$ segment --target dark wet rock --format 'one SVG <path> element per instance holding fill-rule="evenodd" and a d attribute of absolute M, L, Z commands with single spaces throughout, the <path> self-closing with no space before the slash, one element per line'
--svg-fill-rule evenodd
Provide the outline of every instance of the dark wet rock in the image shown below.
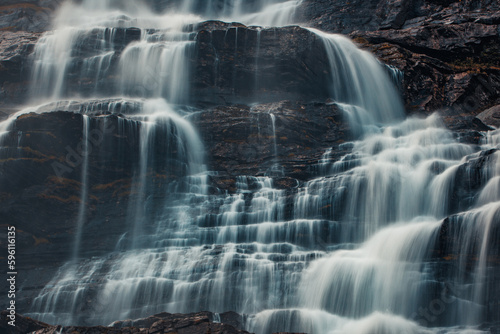
<path fill-rule="evenodd" d="M 10 314 L 9 311 L 2 311 L 0 315 L 0 332 L 7 334 L 24 334 L 29 333 L 43 329 L 49 327 L 50 325 L 44 323 L 18 314 L 15 315 L 15 321 L 11 318 L 9 318 Z M 16 326 L 9 325 L 9 322 L 14 323 Z"/>
<path fill-rule="evenodd" d="M 25 114 L 17 118 L 10 131 L 3 139 L 0 163 L 1 214 L 5 223 L 24 227 L 19 239 L 20 247 L 24 250 L 22 256 L 27 256 L 20 263 L 32 263 L 28 259 L 36 253 L 39 260 L 48 266 L 55 263 L 68 260 L 75 227 L 78 209 L 81 204 L 82 182 L 81 176 L 85 158 L 84 150 L 83 115 L 63 110 L 38 114 Z M 127 213 L 127 204 L 134 187 L 134 174 L 139 169 L 141 123 L 127 119 L 122 115 L 105 115 L 99 113 L 89 115 L 88 182 L 90 195 L 86 204 L 88 213 L 89 244 L 82 245 L 90 253 L 101 254 L 114 248 L 117 237 L 127 229 L 124 218 Z M 158 158 L 148 171 L 149 181 L 159 189 L 176 177 L 182 176 L 185 171 L 183 165 L 177 163 L 177 150 L 166 147 L 170 144 L 164 140 L 168 126 L 152 135 L 152 141 L 157 143 L 151 151 L 151 156 L 170 154 L 171 162 Z M 91 237 L 95 232 L 105 237 L 98 240 Z"/>
<path fill-rule="evenodd" d="M 24 287 L 24 293 L 18 298 L 19 310 L 27 311 L 34 296 L 52 277 L 59 266 L 70 258 L 72 251 L 78 213 L 81 203 L 83 158 L 81 154 L 83 139 L 83 116 L 78 112 L 87 106 L 73 102 L 63 111 L 50 111 L 54 104 L 41 109 L 36 113 L 25 114 L 17 118 L 9 132 L 2 140 L 3 149 L 0 153 L 0 213 L 4 223 L 18 227 L 17 242 L 20 250 L 18 284 Z M 235 191 L 236 175 L 269 175 L 275 177 L 276 188 L 288 190 L 295 188 L 314 174 L 315 165 L 325 151 L 353 138 L 341 112 L 334 104 L 283 101 L 278 103 L 262 104 L 251 107 L 240 105 L 215 107 L 193 116 L 192 121 L 199 131 L 207 151 L 208 169 L 216 173 L 211 177 L 213 191 Z M 137 112 L 133 103 L 116 108 L 117 114 L 109 114 L 109 101 L 87 102 L 93 105 L 93 111 L 89 115 L 89 132 L 99 134 L 91 144 L 88 159 L 88 180 L 89 197 L 86 203 L 87 220 L 82 243 L 86 256 L 102 256 L 113 250 L 118 240 L 129 227 L 126 219 L 129 201 L 133 201 L 134 175 L 139 169 L 141 125 L 126 118 L 126 114 Z M 163 190 L 165 185 L 184 173 L 174 164 L 165 164 L 163 159 L 158 159 L 148 172 L 153 191 L 150 195 L 158 206 L 165 201 L 163 193 L 154 194 L 154 189 Z M 152 148 L 151 156 L 162 156 L 169 150 L 159 144 Z M 166 133 L 159 130 L 153 142 L 162 143 Z M 336 149 L 331 158 L 340 157 L 344 151 Z M 37 264 L 30 260 L 36 256 Z M 271 115 L 275 117 L 274 128 Z"/>
<path fill-rule="evenodd" d="M 476 63 L 471 60 L 460 61 L 442 60 L 425 54 L 415 53 L 398 45 L 388 42 L 376 41 L 380 44 L 371 44 L 365 37 L 357 36 L 354 40 L 374 53 L 383 61 L 397 68 L 403 72 L 401 85 L 406 107 L 409 113 L 420 112 L 429 113 L 438 110 L 446 110 L 448 115 L 463 116 L 467 115 L 474 116 L 499 101 L 500 97 L 500 69 L 490 63 Z"/>
<path fill-rule="evenodd" d="M 244 334 L 249 332 L 238 329 L 227 323 L 217 323 L 213 321 L 215 315 L 209 311 L 189 314 L 176 314 L 162 313 L 142 319 L 121 321 L 117 321 L 110 327 L 97 326 L 93 327 L 59 326 L 51 326 L 46 324 L 36 327 L 35 326 L 29 327 L 35 334 L 64 334 L 68 333 L 93 334 L 132 334 L 139 333 L 162 334 L 172 333 L 185 334 L 205 334 L 209 333 L 216 334 Z M 20 322 L 26 322 L 30 320 L 19 315 L 18 318 Z M 8 334 L 16 334 L 27 333 L 26 331 L 12 331 Z"/>
<path fill-rule="evenodd" d="M 29 114 L 21 116 L 13 125 L 13 129 L 4 139 L 0 156 L 0 196 L 2 223 L 14 225 L 18 228 L 17 239 L 17 247 L 22 250 L 16 256 L 18 263 L 18 286 L 25 287 L 24 293 L 17 298 L 19 310 L 27 310 L 33 293 L 49 281 L 53 276 L 57 267 L 69 259 L 73 243 L 81 192 L 82 157 L 78 153 L 83 139 L 83 124 L 82 115 L 68 112 L 54 112 L 43 114 Z M 132 173 L 137 160 L 138 143 L 132 132 L 126 138 L 113 131 L 105 135 L 106 142 L 101 145 L 96 145 L 89 157 L 89 179 L 92 183 L 91 188 L 92 193 L 87 203 L 89 225 L 88 245 L 84 245 L 89 253 L 100 254 L 113 248 L 119 233 L 126 228 L 123 223 L 130 191 Z M 97 116 L 90 123 L 99 129 L 105 118 L 112 129 L 117 129 L 118 116 L 101 117 Z M 103 237 L 97 239 L 92 236 L 98 235 Z M 116 224 L 111 224 L 112 218 Z M 31 261 L 36 257 L 37 262 Z"/>
<path fill-rule="evenodd" d="M 454 132 L 458 141 L 462 143 L 477 145 L 483 144 L 484 139 L 484 133 L 493 129 L 484 123 L 480 118 L 463 113 L 459 114 L 454 109 L 444 109 L 439 114 L 445 127 Z"/>
<path fill-rule="evenodd" d="M 280 172 L 289 177 L 304 181 L 310 177 L 312 165 L 319 160 L 326 149 L 337 146 L 352 138 L 350 129 L 341 112 L 334 104 L 316 103 L 303 103 L 287 101 L 277 103 L 263 104 L 250 107 L 244 105 L 224 106 L 217 107 L 200 114 L 194 122 L 200 132 L 206 147 L 210 167 L 219 173 L 217 184 L 222 189 L 232 189 L 237 175 L 275 175 Z M 284 180 L 285 184 L 296 184 L 296 182 Z M 275 120 L 273 129 L 273 115 Z"/>
<path fill-rule="evenodd" d="M 377 7 L 378 0 L 372 0 L 368 1 L 360 0 L 350 1 L 344 0 L 340 1 L 320 0 L 307 0 L 302 3 L 300 12 L 302 20 L 319 29 L 339 33 L 349 33 L 356 29 L 375 30 L 379 25 L 374 13 Z"/>
<path fill-rule="evenodd" d="M 189 314 L 172 314 L 164 312 L 156 315 L 141 319 L 120 321 L 114 322 L 111 326 L 114 328 L 125 328 L 129 327 L 146 328 L 150 328 L 161 323 L 163 327 L 173 328 L 177 330 L 182 329 L 190 330 L 185 333 L 199 333 L 192 330 L 202 330 L 196 327 L 204 327 L 209 323 L 209 327 L 212 332 L 220 333 L 248 333 L 241 330 L 242 316 L 234 312 L 227 312 L 217 315 L 211 312 L 201 312 Z M 189 329 L 189 327 L 195 327 L 195 329 Z"/>
<path fill-rule="evenodd" d="M 329 65 L 323 43 L 314 33 L 299 27 L 291 27 L 264 29 L 223 24 L 218 22 L 207 22 L 198 27 L 199 31 L 196 40 L 196 47 L 193 72 L 193 97 L 202 102 L 209 102 L 217 104 L 234 103 L 274 102 L 287 99 L 294 100 L 325 100 L 328 96 L 328 91 L 331 80 L 328 74 Z"/>
<path fill-rule="evenodd" d="M 477 197 L 478 191 L 486 185 L 487 168 L 493 168 L 497 162 L 496 155 L 497 149 L 490 149 L 492 150 L 483 151 L 479 154 L 470 156 L 466 162 L 458 167 L 455 177 L 455 181 L 450 190 L 448 203 L 449 203 L 448 212 L 459 212 L 467 210 L 477 201 Z"/>
<path fill-rule="evenodd" d="M 23 103 L 27 97 L 29 82 L 29 75 L 26 67 L 29 61 L 29 56 L 33 50 L 35 45 L 39 38 L 40 33 L 18 32 L 0 31 L 0 109 L 9 108 L 9 105 Z M 3 111 L 7 114 L 11 113 L 8 111 Z"/>
<path fill-rule="evenodd" d="M 481 22 L 487 22 L 493 25 L 498 19 L 498 12 L 500 6 L 496 0 L 469 0 L 465 1 L 449 0 L 420 0 L 416 1 L 404 0 L 377 0 L 363 1 L 359 0 L 349 1 L 345 0 L 332 2 L 327 0 L 304 0 L 301 6 L 302 20 L 317 28 L 328 31 L 347 34 L 355 30 L 369 31 L 398 29 L 418 23 L 428 18 L 438 20 L 445 16 L 455 15 L 459 22 L 463 20 L 461 15 L 479 12 L 486 12 L 492 14 L 481 18 Z"/>
<path fill-rule="evenodd" d="M 481 120 L 484 123 L 490 126 L 492 126 L 496 128 L 500 127 L 500 105 L 497 105 L 484 111 L 478 115 L 477 114 L 477 118 Z"/>
<path fill-rule="evenodd" d="M 401 46 L 415 53 L 424 54 L 445 61 L 450 62 L 464 60 L 472 57 L 478 63 L 497 63 L 499 58 L 497 41 L 499 40 L 497 28 L 497 24 L 489 24 L 481 23 L 478 17 L 471 16 L 462 19 L 466 22 L 456 22 L 453 17 L 436 20 L 428 19 L 412 27 L 394 30 L 381 30 L 370 32 L 364 32 L 363 37 L 372 42 L 378 44 L 385 42 Z"/>
<path fill-rule="evenodd" d="M 458 238 L 466 230 L 472 230 L 471 222 L 466 219 L 464 214 L 458 214 L 445 219 L 441 225 L 436 243 L 431 255 L 434 262 L 436 279 L 440 284 L 434 296 L 442 296 L 444 292 L 453 302 L 457 302 L 461 299 L 471 294 L 469 284 L 473 282 L 473 274 L 480 266 L 478 254 L 480 253 L 483 231 L 479 230 L 479 234 L 475 237 L 469 236 L 467 240 Z M 500 306 L 498 300 L 500 281 L 500 228 L 492 223 L 488 235 L 488 253 L 484 254 L 486 263 L 485 274 L 488 278 L 484 287 L 485 294 L 483 307 L 481 328 L 492 333 L 498 333 L 500 327 L 498 321 L 500 313 Z M 498 220 L 500 213 L 497 209 L 493 214 L 492 220 Z M 474 220 L 474 224 L 481 226 L 482 222 Z M 448 325 L 445 321 L 442 325 Z"/>
<path fill-rule="evenodd" d="M 473 284 L 478 268 L 483 265 L 487 279 L 485 282 L 481 318 L 482 323 L 481 327 L 494 333 L 498 332 L 498 318 L 500 314 L 500 306 L 498 300 L 500 281 L 500 227 L 494 223 L 500 219 L 500 211 L 495 203 L 487 204 L 476 210 L 468 211 L 477 200 L 477 191 L 485 186 L 483 167 L 488 165 L 492 166 L 496 161 L 495 155 L 498 150 L 490 150 L 482 153 L 458 168 L 453 185 L 451 186 L 449 200 L 449 210 L 456 213 L 443 220 L 436 237 L 436 242 L 430 251 L 429 255 L 431 259 L 430 265 L 435 279 L 439 283 L 433 296 L 443 296 L 443 292 L 454 304 L 465 298 L 469 298 L 473 291 L 470 288 Z M 450 325 L 444 318 L 443 326 Z M 485 262 L 480 262 L 479 253 Z M 485 249 L 481 248 L 487 243 L 489 246 Z"/>
<path fill-rule="evenodd" d="M 0 30 L 7 31 L 18 31 L 41 32 L 48 30 L 50 27 L 55 10 L 59 7 L 63 0 L 4 0 L 0 5 L 0 16 L 3 18 L 0 22 Z"/>
<path fill-rule="evenodd" d="M 191 36 L 195 42 L 192 50 L 187 53 L 191 72 L 189 85 L 190 89 L 190 101 L 195 104 L 202 105 L 210 104 L 214 105 L 238 103 L 275 102 L 286 99 L 310 101 L 327 99 L 331 80 L 329 73 L 329 64 L 323 43 L 314 33 L 299 27 L 290 27 L 266 29 L 216 21 L 209 21 L 190 27 L 194 32 Z M 76 56 L 73 61 L 75 64 L 69 72 L 64 94 L 70 96 L 77 94 L 84 96 L 91 96 L 96 90 L 95 73 L 79 73 L 83 58 L 96 55 L 96 51 L 93 47 L 97 32 L 83 36 L 76 44 L 78 48 L 73 52 Z M 130 28 L 115 32 L 114 48 L 115 54 L 112 59 L 108 70 L 100 75 L 99 89 L 112 95 L 116 94 L 113 90 L 116 85 L 116 73 L 120 55 L 125 47 L 140 38 L 140 31 L 134 28 Z M 157 90 L 142 86 L 129 93 L 135 96 L 154 96 Z M 146 67 L 145 71 L 152 70 Z"/>
<path fill-rule="evenodd" d="M 195 31 L 192 37 L 196 43 L 190 55 L 191 77 L 190 88 L 192 102 L 199 105 L 213 104 L 217 105 L 235 103 L 275 102 L 286 99 L 310 101 L 327 99 L 331 81 L 328 61 L 323 42 L 314 33 L 299 27 L 291 27 L 264 29 L 253 27 L 246 27 L 240 24 L 229 24 L 216 21 L 210 21 L 192 27 Z M 5 102 L 20 103 L 29 99 L 30 71 L 33 64 L 30 54 L 39 35 L 24 33 L 5 33 L 0 52 L 0 64 L 4 70 L 0 75 L 0 83 L 4 87 L 2 92 L 5 97 Z M 65 96 L 91 96 L 96 90 L 95 74 L 92 70 L 81 74 L 80 68 L 85 58 L 97 55 L 94 45 L 102 32 L 96 30 L 80 36 L 73 54 L 73 63 L 69 68 L 63 94 Z M 116 74 L 119 58 L 125 47 L 140 38 L 140 30 L 133 28 L 117 28 L 114 34 L 113 47 L 114 54 L 106 71 L 100 74 L 98 86 L 100 91 L 116 96 Z M 155 94 L 142 87 L 138 92 L 133 91 L 131 95 L 147 96 Z"/>
<path fill-rule="evenodd" d="M 446 108 L 458 117 L 466 115 L 473 116 L 500 102 L 500 34 L 498 29 L 500 8 L 498 1 L 485 0 L 481 1 L 378 0 L 368 1 L 319 1 L 305 0 L 302 5 L 303 19 L 313 26 L 329 31 L 350 34 L 358 43 L 367 48 L 386 63 L 394 66 L 404 73 L 401 85 L 406 105 L 409 111 L 429 112 Z"/>

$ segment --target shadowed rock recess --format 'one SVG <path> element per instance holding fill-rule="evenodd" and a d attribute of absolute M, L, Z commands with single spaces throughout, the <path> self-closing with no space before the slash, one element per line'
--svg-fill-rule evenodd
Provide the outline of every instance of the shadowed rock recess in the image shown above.
<path fill-rule="evenodd" d="M 2 264 L 7 268 L 7 227 L 15 226 L 16 318 L 12 327 L 8 311 L 1 311 L 0 331 L 8 333 L 177 333 L 181 334 L 280 333 L 500 333 L 500 91 L 500 4 L 491 0 L 373 0 L 367 1 L 287 0 L 73 0 L 7 1 L 0 3 L 0 239 Z M 0 308 L 6 310 L 12 298 L 0 298 Z M 5 295 L 11 285 L 2 278 L 0 287 Z"/>

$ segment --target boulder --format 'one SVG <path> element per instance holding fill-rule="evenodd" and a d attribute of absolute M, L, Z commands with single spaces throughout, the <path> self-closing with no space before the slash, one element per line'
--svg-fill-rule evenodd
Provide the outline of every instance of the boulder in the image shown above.
<path fill-rule="evenodd" d="M 0 313 L 0 332 L 7 334 L 25 334 L 44 329 L 50 326 L 48 324 L 17 314 L 15 316 L 14 326 L 9 325 L 9 322 L 12 322 L 12 319 L 8 317 L 10 312 L 5 310 Z"/>
<path fill-rule="evenodd" d="M 481 120 L 484 123 L 488 125 L 496 128 L 500 127 L 500 105 L 497 105 L 484 111 L 478 115 L 477 114 L 477 118 Z"/>
<path fill-rule="evenodd" d="M 0 6 L 0 15 L 2 19 L 0 23 L 0 30 L 9 31 L 43 32 L 50 29 L 51 23 L 55 10 L 62 4 L 63 0 L 25 0 L 21 1 L 17 0 L 4 0 Z"/>

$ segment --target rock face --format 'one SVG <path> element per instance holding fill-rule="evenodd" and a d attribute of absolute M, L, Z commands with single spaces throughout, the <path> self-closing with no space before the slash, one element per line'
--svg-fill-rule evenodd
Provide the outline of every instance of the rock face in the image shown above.
<path fill-rule="evenodd" d="M 327 148 L 336 147 L 353 137 L 349 127 L 341 111 L 334 104 L 314 103 L 305 104 L 297 102 L 283 101 L 278 103 L 260 104 L 252 107 L 236 105 L 232 106 L 220 106 L 201 114 L 195 122 L 206 145 L 211 168 L 220 172 L 219 177 L 228 177 L 233 180 L 238 175 L 272 175 L 278 173 L 296 178 L 302 182 L 310 177 L 310 169 L 312 164 L 320 158 Z M 336 150 L 340 157 L 342 150 Z"/>
<path fill-rule="evenodd" d="M 312 26 L 333 32 L 347 33 L 362 46 L 373 52 L 384 62 L 402 71 L 401 86 L 408 111 L 427 113 L 441 109 L 456 116 L 465 114 L 473 116 L 490 107 L 499 103 L 500 75 L 500 41 L 498 3 L 494 1 L 373 1 L 342 1 L 333 3 L 329 1 L 304 1 L 301 9 L 302 19 Z M 193 81 L 189 83 L 192 97 L 201 104 L 276 102 L 284 100 L 323 100 L 328 97 L 329 75 L 323 71 L 327 61 L 321 41 L 309 31 L 296 27 L 272 29 L 259 29 L 219 22 L 206 22 L 194 28 L 196 45 L 191 62 Z M 9 114 L 11 105 L 23 103 L 28 99 L 29 74 L 32 63 L 29 56 L 39 36 L 39 30 L 21 26 L 15 29 L 18 33 L 2 32 L 0 67 L 0 79 L 3 114 Z M 140 37 L 135 29 L 125 29 L 123 33 L 115 33 L 115 52 L 108 75 L 101 79 L 103 87 L 112 87 L 113 72 L 116 68 L 118 58 L 124 47 Z M 92 81 L 93 73 L 87 73 L 89 78 L 81 77 L 80 73 L 69 74 L 78 79 L 69 81 L 67 93 L 89 94 L 94 88 Z M 13 8 L 33 7 L 54 8 L 58 1 L 32 1 L 28 7 L 13 1 L 6 7 Z M 92 40 L 81 41 L 81 55 L 92 54 Z M 163 10 L 169 6 L 164 2 L 156 4 L 158 10 Z M 29 17 L 29 13 L 24 9 L 18 16 Z"/>
<path fill-rule="evenodd" d="M 333 4 L 329 1 L 304 1 L 304 19 L 309 21 L 312 25 L 328 31 L 350 34 L 356 41 L 373 52 L 385 62 L 403 71 L 403 79 L 402 86 L 408 111 L 429 112 L 441 109 L 451 110 L 454 115 L 464 114 L 475 115 L 494 104 L 498 104 L 500 85 L 500 59 L 499 4 L 495 1 L 376 1 L 340 1 Z"/>
<path fill-rule="evenodd" d="M 206 22 L 195 28 L 194 39 L 195 45 L 189 60 L 192 73 L 189 85 L 191 92 L 191 101 L 202 105 L 213 104 L 268 102 L 276 102 L 289 99 L 306 101 L 315 100 L 323 101 L 327 99 L 331 80 L 330 74 L 324 70 L 329 67 L 328 59 L 322 41 L 314 33 L 299 27 L 260 29 L 217 22 Z M 4 39 L 0 45 L 1 52 L 0 64 L 4 70 L 0 74 L 0 82 L 5 104 L 17 104 L 25 102 L 30 99 L 28 87 L 30 83 L 33 60 L 30 55 L 40 34 L 23 32 L 18 33 L 4 32 Z M 75 43 L 78 47 L 68 73 L 63 94 L 67 96 L 91 96 L 96 90 L 95 72 L 91 71 L 81 73 L 80 68 L 84 58 L 98 55 L 103 50 L 95 50 L 94 45 L 99 42 L 97 33 L 80 36 Z M 116 73 L 121 55 L 126 46 L 140 38 L 140 30 L 133 28 L 122 29 L 118 28 L 113 31 L 113 38 L 108 41 L 113 47 L 114 54 L 106 71 L 100 75 L 99 90 L 116 96 Z M 153 93 L 146 90 L 139 96 L 149 96 Z"/>
<path fill-rule="evenodd" d="M 90 223 L 86 226 L 83 246 L 88 254 L 99 256 L 113 250 L 119 237 L 129 228 L 125 223 L 129 201 L 133 200 L 134 174 L 140 167 L 140 139 L 142 130 L 138 122 L 128 119 L 128 115 L 137 112 L 138 105 L 103 100 L 72 104 L 59 112 L 53 104 L 44 108 L 50 112 L 25 114 L 16 120 L 8 136 L 3 138 L 4 149 L 0 157 L 0 214 L 11 224 L 24 227 L 17 235 L 18 247 L 24 250 L 19 256 L 19 280 L 25 286 L 36 286 L 49 280 L 54 273 L 50 270 L 67 261 L 73 246 L 77 215 L 81 203 L 83 156 L 80 152 L 83 139 L 83 115 L 67 111 L 86 109 L 93 104 L 94 112 L 89 115 L 90 133 L 96 133 L 88 159 L 88 189 L 93 193 L 86 204 Z M 210 186 L 213 192 L 225 191 L 234 192 L 237 175 L 272 175 L 278 178 L 277 186 L 286 189 L 295 187 L 309 178 L 316 162 L 328 148 L 336 147 L 352 137 L 349 126 L 335 104 L 284 102 L 256 105 L 251 108 L 244 105 L 220 106 L 193 116 L 192 121 L 206 146 L 209 170 L 218 172 L 210 178 Z M 158 162 L 149 173 L 156 189 L 162 189 L 163 185 L 182 173 L 175 165 L 168 165 Z M 19 301 L 25 308 L 33 296 L 27 291 Z M 161 144 L 151 154 L 162 157 L 166 150 Z M 117 113 L 111 114 L 107 111 L 113 102 Z M 35 276 L 31 274 L 37 267 L 45 269 Z M 162 142 L 163 131 L 154 142 Z M 339 158 L 344 150 L 336 149 L 336 154 Z M 35 256 L 37 260 L 36 264 L 29 260 Z M 25 177 L 7 177 L 21 174 Z"/>
<path fill-rule="evenodd" d="M 337 1 L 333 2 L 326 0 L 305 0 L 302 5 L 302 19 L 323 30 L 347 34 L 355 30 L 369 31 L 389 29 L 399 29 L 409 24 L 430 18 L 440 18 L 444 14 L 460 14 L 485 11 L 493 13 L 500 8 L 499 3 L 493 0 L 467 1 L 441 0 L 403 0 Z"/>
<path fill-rule="evenodd" d="M 500 127 L 500 105 L 498 105 L 484 111 L 476 117 L 479 119 L 484 123 L 490 126 L 496 127 L 496 128 Z"/>
<path fill-rule="evenodd" d="M 47 328 L 49 325 L 18 314 L 16 314 L 15 322 L 15 326 L 11 326 L 7 323 L 13 320 L 7 317 L 9 316 L 9 311 L 2 311 L 0 315 L 0 332 L 7 334 L 22 334 L 29 333 Z"/>
<path fill-rule="evenodd" d="M 201 101 L 219 104 L 231 103 L 274 102 L 285 100 L 307 101 L 312 100 L 325 100 L 328 96 L 328 89 L 332 79 L 323 71 L 329 67 L 328 60 L 322 41 L 308 30 L 298 27 L 259 29 L 250 28 L 239 25 L 229 25 L 216 22 L 206 22 L 198 27 L 199 32 L 196 38 L 196 45 L 193 74 L 193 96 Z"/>
<path fill-rule="evenodd" d="M 17 0 L 3 0 L 0 6 L 0 15 L 2 16 L 2 20 L 0 24 L 0 30 L 7 31 L 43 32 L 49 30 L 54 11 L 62 4 L 63 0 L 25 0 L 21 1 Z"/>
<path fill-rule="evenodd" d="M 10 113 L 9 106 L 25 103 L 27 98 L 29 83 L 29 75 L 26 67 L 29 62 L 30 56 L 40 35 L 40 33 L 0 31 L 0 117 L 3 118 Z"/>
<path fill-rule="evenodd" d="M 169 333 L 188 334 L 204 334 L 208 333 L 219 334 L 244 334 L 249 333 L 234 327 L 234 314 L 228 312 L 220 315 L 221 323 L 217 323 L 213 322 L 214 314 L 208 312 L 204 312 L 189 314 L 176 314 L 162 313 L 143 319 L 120 321 L 115 322 L 112 327 L 72 327 L 54 326 L 36 321 L 18 314 L 16 317 L 16 327 L 10 327 L 3 324 L 7 324 L 6 311 L 3 311 L 1 315 L 2 323 L 0 327 L 7 334 L 23 334 L 27 333 L 42 334 L 74 333 L 91 334 L 123 334 L 146 333 L 165 334 Z M 224 322 L 227 319 L 229 323 Z"/>
<path fill-rule="evenodd" d="M 497 30 L 497 25 L 474 22 L 474 17 L 463 18 L 467 23 L 457 23 L 458 19 L 452 17 L 439 20 L 432 20 L 416 23 L 414 27 L 394 31 L 390 30 L 363 33 L 357 32 L 352 33 L 361 43 L 374 44 L 369 48 L 382 59 L 388 63 L 400 69 L 404 72 L 403 84 L 407 106 L 409 110 L 418 111 L 433 111 L 441 108 L 454 110 L 456 114 L 476 114 L 498 101 L 499 97 L 498 92 L 500 88 L 500 53 L 498 47 L 500 41 Z"/>

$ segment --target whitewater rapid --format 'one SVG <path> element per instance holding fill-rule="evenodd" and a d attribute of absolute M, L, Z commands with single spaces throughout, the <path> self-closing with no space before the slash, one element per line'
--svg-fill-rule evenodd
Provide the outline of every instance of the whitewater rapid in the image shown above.
<path fill-rule="evenodd" d="M 59 110 L 84 114 L 83 139 L 87 138 L 94 116 L 104 113 L 119 115 L 119 136 L 137 132 L 140 138 L 138 167 L 134 174 L 126 221 L 128 229 L 108 256 L 87 259 L 80 246 L 87 219 L 86 202 L 92 190 L 88 185 L 88 160 L 83 159 L 81 202 L 75 221 L 74 247 L 66 263 L 33 301 L 29 316 L 53 324 L 108 324 L 115 320 L 148 316 L 157 312 L 234 311 L 244 315 L 246 329 L 259 334 L 288 331 L 320 334 L 355 333 L 476 333 L 484 313 L 490 232 L 498 220 L 500 207 L 498 153 L 478 173 L 488 181 L 471 205 L 462 211 L 452 211 L 451 195 L 457 184 L 456 174 L 485 151 L 498 148 L 500 136 L 495 132 L 487 134 L 482 145 L 463 144 L 443 126 L 438 116 L 405 119 L 403 104 L 387 67 L 345 37 L 308 29 L 322 40 L 328 57 L 331 77 L 330 96 L 351 124 L 356 140 L 342 145 L 350 152 L 338 160 L 333 160 L 330 148 L 316 164 L 317 175 L 291 193 L 275 187 L 273 176 L 237 176 L 235 193 L 209 193 L 210 173 L 202 141 L 183 106 L 190 104 L 190 56 L 196 43 L 194 25 L 210 18 L 264 26 L 284 26 L 294 23 L 300 1 L 259 0 L 250 5 L 242 1 L 179 1 L 158 15 L 140 1 L 85 0 L 62 4 L 52 30 L 43 35 L 34 49 L 31 94 L 33 105 L 0 124 L 0 133 L 7 133 L 19 115 L 30 112 L 42 113 Z M 459 268 L 453 269 L 448 283 L 439 282 L 432 257 L 444 219 L 451 216 L 450 221 L 456 223 L 454 245 L 467 251 L 456 251 Z M 432 292 L 446 290 L 446 283 L 459 292 L 444 296 L 442 317 L 446 320 L 433 322 L 421 315 L 420 308 L 436 303 Z M 150 180 L 150 167 L 159 161 L 178 173 L 173 181 L 162 186 L 159 210 L 156 185 Z M 113 43 L 117 34 L 125 33 L 123 29 L 137 29 L 138 38 L 119 51 Z M 87 84 L 71 91 L 68 80 L 78 80 L 70 72 L 83 79 L 93 73 L 92 88 Z M 101 307 L 86 314 L 82 309 L 85 299 Z M 81 63 L 73 53 L 89 43 Z M 283 175 L 278 160 L 274 160 L 273 175 Z M 471 269 L 465 253 L 478 257 Z M 277 115 L 268 114 L 274 133 Z M 276 134 L 273 147 L 277 157 Z M 117 58 L 117 68 L 109 66 Z"/>

